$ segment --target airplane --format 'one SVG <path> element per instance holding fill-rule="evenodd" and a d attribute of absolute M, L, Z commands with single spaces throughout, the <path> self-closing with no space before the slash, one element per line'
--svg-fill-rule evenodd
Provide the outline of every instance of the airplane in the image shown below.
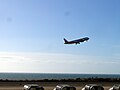
<path fill-rule="evenodd" d="M 87 37 L 85 37 L 80 39 L 69 41 L 64 38 L 64 44 L 77 44 L 75 45 L 80 44 L 80 42 L 88 41 L 90 39 Z"/>

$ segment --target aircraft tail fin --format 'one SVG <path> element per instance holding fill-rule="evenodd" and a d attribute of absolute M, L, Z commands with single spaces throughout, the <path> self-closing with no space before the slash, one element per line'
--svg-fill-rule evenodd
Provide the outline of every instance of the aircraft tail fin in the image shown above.
<path fill-rule="evenodd" d="M 67 43 L 69 42 L 64 38 L 64 42 Z"/>

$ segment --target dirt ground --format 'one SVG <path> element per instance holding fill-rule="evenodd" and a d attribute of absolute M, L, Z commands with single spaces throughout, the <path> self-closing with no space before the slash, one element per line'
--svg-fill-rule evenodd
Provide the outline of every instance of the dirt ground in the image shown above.
<path fill-rule="evenodd" d="M 53 90 L 56 85 L 61 84 L 68 84 L 76 87 L 77 90 L 81 90 L 86 84 L 98 84 L 103 86 L 104 88 L 104 90 L 110 90 L 108 89 L 114 85 L 115 84 L 119 84 L 116 82 L 95 82 L 97 83 L 93 82 L 95 83 L 91 82 L 0 82 L 0 90 L 23 90 L 23 86 L 26 84 L 37 84 L 44 87 L 45 90 Z"/>

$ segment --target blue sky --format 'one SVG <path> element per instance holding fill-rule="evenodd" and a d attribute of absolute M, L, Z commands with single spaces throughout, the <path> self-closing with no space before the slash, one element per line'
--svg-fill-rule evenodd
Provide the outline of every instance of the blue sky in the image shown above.
<path fill-rule="evenodd" d="M 1 67 L 0 72 L 38 72 L 43 73 L 41 72 L 48 73 L 114 73 L 120 73 L 120 42 L 119 38 L 120 28 L 120 1 L 118 0 L 78 0 L 21 0 L 0 0 L 0 61 Z M 71 40 L 81 38 L 86 36 L 90 38 L 89 42 L 82 43 L 79 45 L 65 45 L 63 39 L 64 38 Z"/>

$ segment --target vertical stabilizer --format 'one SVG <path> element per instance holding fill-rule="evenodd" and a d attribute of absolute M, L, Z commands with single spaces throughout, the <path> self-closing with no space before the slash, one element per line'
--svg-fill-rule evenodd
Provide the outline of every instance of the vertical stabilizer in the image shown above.
<path fill-rule="evenodd" d="M 64 38 L 64 42 L 67 43 L 69 42 Z"/>

